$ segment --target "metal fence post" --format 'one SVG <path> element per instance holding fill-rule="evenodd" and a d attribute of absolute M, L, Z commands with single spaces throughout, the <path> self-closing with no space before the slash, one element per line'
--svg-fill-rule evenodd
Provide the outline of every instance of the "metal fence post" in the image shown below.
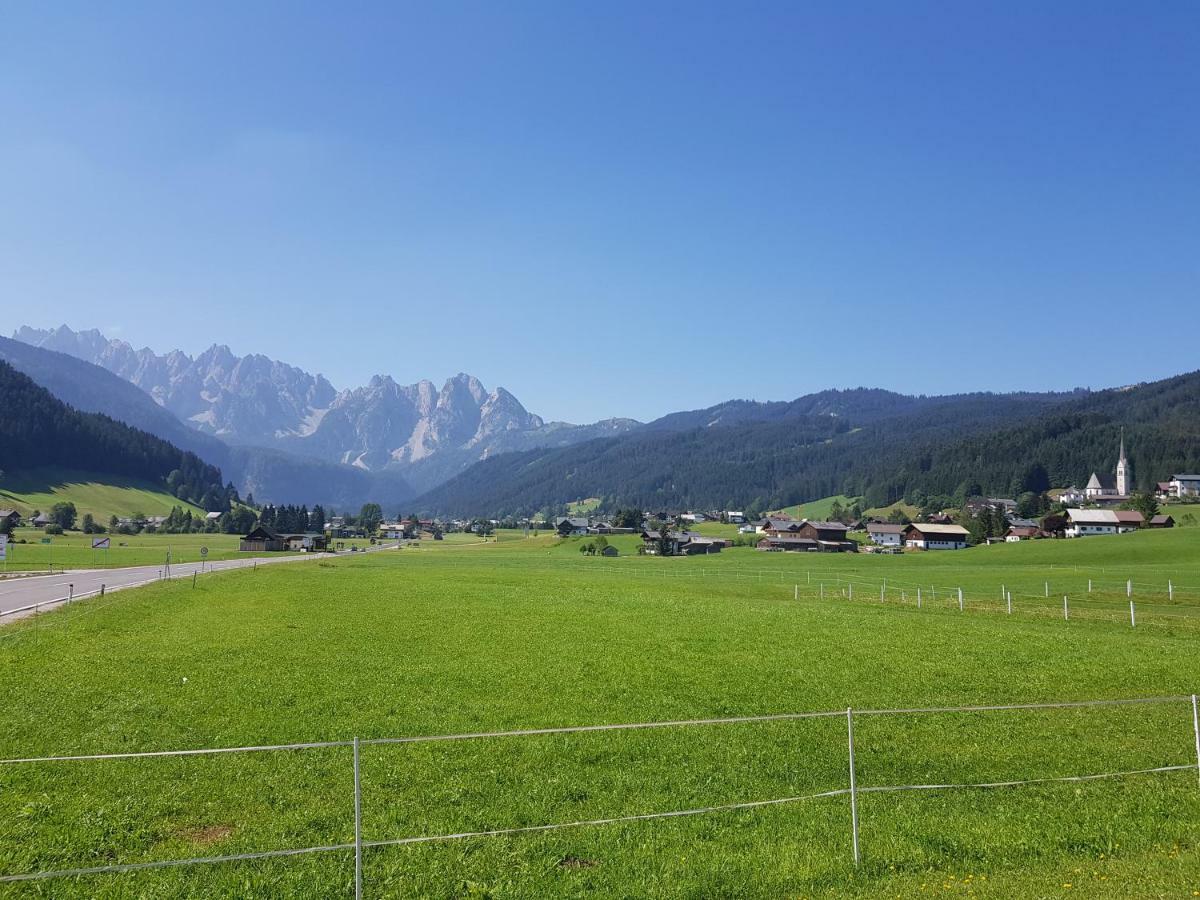
<path fill-rule="evenodd" d="M 849 749 L 849 775 L 852 828 L 852 843 L 854 862 L 857 869 L 860 863 L 860 854 L 858 828 L 858 813 L 857 806 L 853 727 L 852 708 L 847 708 L 848 745 Z"/>
<path fill-rule="evenodd" d="M 355 900 L 362 900 L 362 844 L 361 821 L 361 789 L 359 755 L 359 738 L 355 736 L 353 743 L 354 793 L 355 839 Z"/>

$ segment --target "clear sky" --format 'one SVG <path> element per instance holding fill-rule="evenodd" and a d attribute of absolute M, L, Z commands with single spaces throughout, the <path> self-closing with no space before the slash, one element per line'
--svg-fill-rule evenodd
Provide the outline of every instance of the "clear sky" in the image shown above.
<path fill-rule="evenodd" d="M 4 333 L 19 325 L 97 327 L 139 346 L 196 352 L 217 341 L 323 372 L 340 388 L 385 372 L 404 382 L 468 371 L 512 391 L 535 413 L 578 422 L 622 414 L 644 419 L 733 397 L 784 399 L 824 387 L 879 386 L 910 392 L 1104 387 L 1195 369 L 1200 295 L 1200 2 L 1107 2 L 619 3 L 206 3 L 6 3 L 0 13 L 0 298 Z"/>

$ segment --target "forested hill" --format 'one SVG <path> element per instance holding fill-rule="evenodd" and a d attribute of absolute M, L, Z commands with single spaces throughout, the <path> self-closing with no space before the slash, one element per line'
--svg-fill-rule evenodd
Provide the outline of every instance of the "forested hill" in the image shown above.
<path fill-rule="evenodd" d="M 777 508 L 837 493 L 865 497 L 867 506 L 885 505 L 901 498 L 966 493 L 1014 494 L 1030 488 L 1084 483 L 1092 471 L 1111 472 L 1122 425 L 1138 485 L 1145 487 L 1177 470 L 1200 468 L 1200 372 L 1129 388 L 1077 394 L 962 395 L 949 397 L 905 398 L 885 392 L 824 392 L 824 403 L 748 404 L 743 401 L 673 417 L 628 435 L 558 450 L 504 454 L 480 463 L 415 502 L 419 511 L 446 515 L 533 514 L 591 495 L 603 498 L 607 507 L 631 504 L 647 508 Z M 712 416 L 713 411 L 734 412 L 733 416 Z"/>
<path fill-rule="evenodd" d="M 0 362 L 0 470 L 27 470 L 53 466 L 162 482 L 176 496 L 215 510 L 227 507 L 229 498 L 219 469 L 159 438 L 100 414 L 82 412 L 66 404 L 6 362 Z"/>

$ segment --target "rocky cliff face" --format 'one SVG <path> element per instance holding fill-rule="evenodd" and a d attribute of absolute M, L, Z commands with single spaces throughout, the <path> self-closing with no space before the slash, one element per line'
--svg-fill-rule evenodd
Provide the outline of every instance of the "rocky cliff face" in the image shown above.
<path fill-rule="evenodd" d="M 18 341 L 68 354 L 102 367 L 141 388 L 157 402 L 193 428 L 215 436 L 232 445 L 268 447 L 370 470 L 399 469 L 418 490 L 432 487 L 476 461 L 500 451 L 564 445 L 634 429 L 639 423 L 624 418 L 585 426 L 543 422 L 502 387 L 489 392 L 475 376 L 459 373 L 438 390 L 429 380 L 402 386 L 388 376 L 375 376 L 367 386 L 338 392 L 325 378 L 257 354 L 236 357 L 227 346 L 215 345 L 194 358 L 176 350 L 161 356 L 146 348 L 138 350 L 122 340 L 110 340 L 96 330 L 76 332 L 64 326 L 51 331 L 21 327 L 12 336 Z"/>

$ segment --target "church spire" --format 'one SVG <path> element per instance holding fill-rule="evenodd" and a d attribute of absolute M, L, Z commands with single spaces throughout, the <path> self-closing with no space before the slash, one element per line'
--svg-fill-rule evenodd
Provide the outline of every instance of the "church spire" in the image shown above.
<path fill-rule="evenodd" d="M 1124 427 L 1122 427 L 1118 462 L 1116 469 L 1116 491 L 1119 496 L 1129 496 L 1133 487 L 1131 467 L 1126 457 L 1124 442 Z"/>

